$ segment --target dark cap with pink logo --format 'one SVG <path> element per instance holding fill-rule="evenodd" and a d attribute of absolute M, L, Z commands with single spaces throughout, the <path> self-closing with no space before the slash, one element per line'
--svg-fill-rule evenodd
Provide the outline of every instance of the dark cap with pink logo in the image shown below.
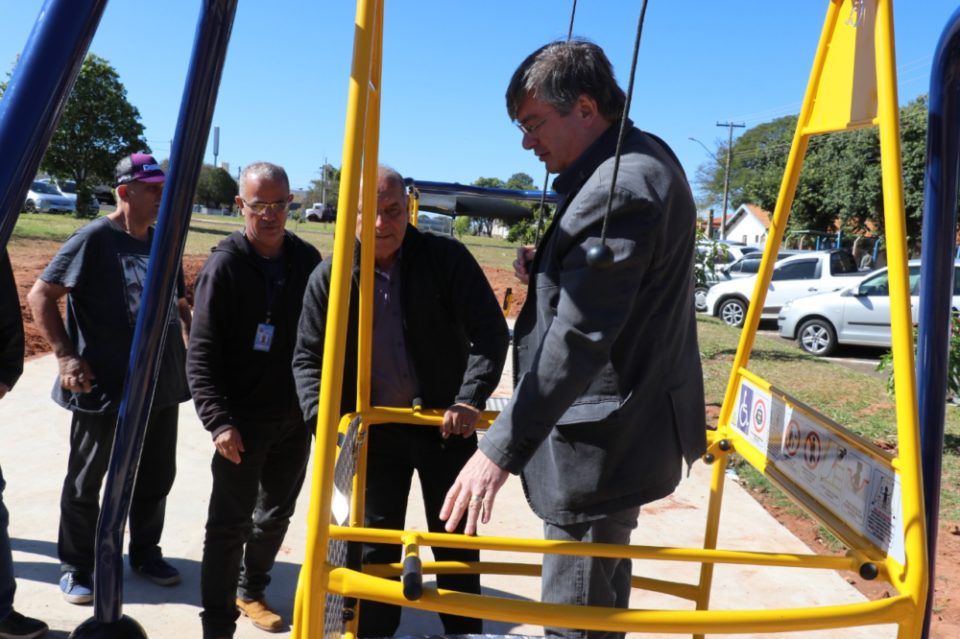
<path fill-rule="evenodd" d="M 166 179 L 160 165 L 153 156 L 145 153 L 134 153 L 120 160 L 115 169 L 116 184 L 120 185 L 135 181 L 150 183 L 162 183 Z"/>

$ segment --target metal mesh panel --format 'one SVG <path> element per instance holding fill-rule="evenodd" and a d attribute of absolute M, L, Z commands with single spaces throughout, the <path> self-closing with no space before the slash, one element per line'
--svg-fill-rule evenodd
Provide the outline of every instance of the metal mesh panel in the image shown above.
<path fill-rule="evenodd" d="M 334 480 L 334 501 L 349 504 L 352 496 L 353 480 L 355 474 L 360 444 L 358 433 L 361 421 L 358 417 L 352 420 L 340 444 L 340 448 L 335 465 Z M 324 622 L 324 639 L 340 639 L 344 629 L 344 596 L 327 593 Z M 333 566 L 342 567 L 347 565 L 348 544 L 344 541 L 331 539 L 328 543 L 328 563 Z M 346 523 L 340 515 L 344 514 L 334 507 L 336 523 L 342 525 Z"/>

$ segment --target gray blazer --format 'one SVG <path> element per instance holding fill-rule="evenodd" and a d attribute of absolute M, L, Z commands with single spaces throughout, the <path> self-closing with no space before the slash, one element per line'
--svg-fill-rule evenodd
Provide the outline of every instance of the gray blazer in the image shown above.
<path fill-rule="evenodd" d="M 553 187 L 565 198 L 535 257 L 527 299 L 515 325 L 515 395 L 482 440 L 479 447 L 497 464 L 513 473 L 522 472 L 525 490 L 532 508 L 543 520 L 562 525 L 595 519 L 666 496 L 677 486 L 682 473 L 682 458 L 690 465 L 705 451 L 704 393 L 692 292 L 696 210 L 686 178 L 675 156 L 660 139 L 631 127 L 625 139 L 606 237 L 615 262 L 603 270 L 586 264 L 587 249 L 598 244 L 613 172 L 617 127 L 613 125 L 556 180 Z"/>

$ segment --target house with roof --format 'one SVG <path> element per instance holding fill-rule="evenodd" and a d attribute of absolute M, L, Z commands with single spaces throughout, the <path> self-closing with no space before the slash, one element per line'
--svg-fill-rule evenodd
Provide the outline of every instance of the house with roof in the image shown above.
<path fill-rule="evenodd" d="M 721 239 L 721 220 L 720 216 L 714 216 L 712 208 L 708 212 L 698 211 L 697 227 L 699 231 L 703 232 L 706 237 L 716 240 Z M 728 215 L 727 224 L 729 225 L 731 219 Z"/>
<path fill-rule="evenodd" d="M 726 230 L 726 239 L 747 244 L 763 244 L 766 240 L 770 225 L 770 213 L 753 204 L 743 204 L 727 219 Z"/>

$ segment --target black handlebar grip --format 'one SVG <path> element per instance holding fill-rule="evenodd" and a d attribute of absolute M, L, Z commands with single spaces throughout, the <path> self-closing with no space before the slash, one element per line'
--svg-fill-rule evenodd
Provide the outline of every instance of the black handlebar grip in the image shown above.
<path fill-rule="evenodd" d="M 423 585 L 422 564 L 418 556 L 406 556 L 403 562 L 403 569 L 401 577 L 404 597 L 410 601 L 416 601 L 420 599 L 423 593 Z"/>

